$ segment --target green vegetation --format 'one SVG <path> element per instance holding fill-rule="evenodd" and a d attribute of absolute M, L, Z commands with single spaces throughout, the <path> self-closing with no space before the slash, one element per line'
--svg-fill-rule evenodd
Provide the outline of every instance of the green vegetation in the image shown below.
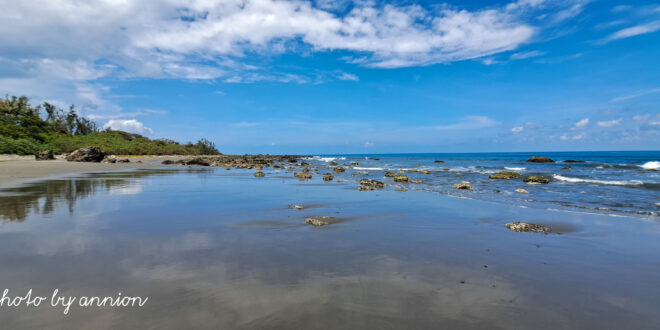
<path fill-rule="evenodd" d="M 51 150 L 56 153 L 70 152 L 79 148 L 90 146 L 99 146 L 105 153 L 123 155 L 202 155 L 220 154 L 211 141 L 202 138 L 196 143 L 181 144 L 175 141 L 164 139 L 153 140 L 137 134 L 111 130 L 100 130 L 96 122 L 78 115 L 72 105 L 67 112 L 48 103 L 34 107 L 30 105 L 26 97 L 13 97 L 0 100 L 0 154 L 12 154 L 27 155 L 43 150 Z"/>

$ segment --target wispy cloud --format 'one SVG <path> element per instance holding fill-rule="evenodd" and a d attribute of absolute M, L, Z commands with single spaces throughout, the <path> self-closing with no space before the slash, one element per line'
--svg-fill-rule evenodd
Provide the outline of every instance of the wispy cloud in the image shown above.
<path fill-rule="evenodd" d="M 648 23 L 634 26 L 622 29 L 611 34 L 605 38 L 602 42 L 605 43 L 617 40 L 655 32 L 660 30 L 660 20 Z"/>
<path fill-rule="evenodd" d="M 439 130 L 465 130 L 485 128 L 496 126 L 500 124 L 500 123 L 486 116 L 467 116 L 460 119 L 457 123 L 446 125 L 442 125 L 434 126 L 434 129 Z"/>
<path fill-rule="evenodd" d="M 545 54 L 545 52 L 536 50 L 533 51 L 523 52 L 521 52 L 512 54 L 510 57 L 511 60 L 518 60 L 531 58 L 541 56 Z"/>
<path fill-rule="evenodd" d="M 262 125 L 262 123 L 256 122 L 237 122 L 239 123 L 235 123 L 231 124 L 231 126 L 239 128 L 250 128 L 260 126 Z"/>
<path fill-rule="evenodd" d="M 651 89 L 623 96 L 617 97 L 612 99 L 611 102 L 618 102 L 625 101 L 652 94 L 659 93 L 660 93 L 660 88 L 653 88 L 655 89 Z"/>
<path fill-rule="evenodd" d="M 609 121 L 601 121 L 597 122 L 597 125 L 600 127 L 608 128 L 620 125 L 623 119 L 622 118 L 618 118 L 620 119 L 617 119 Z"/>
<path fill-rule="evenodd" d="M 582 129 L 586 127 L 589 123 L 590 122 L 589 118 L 585 118 L 575 123 L 574 127 L 571 129 L 575 130 L 578 129 Z"/>
<path fill-rule="evenodd" d="M 523 131 L 524 129 L 524 127 L 522 126 L 516 126 L 518 127 L 514 127 L 510 130 L 514 133 L 519 133 Z"/>

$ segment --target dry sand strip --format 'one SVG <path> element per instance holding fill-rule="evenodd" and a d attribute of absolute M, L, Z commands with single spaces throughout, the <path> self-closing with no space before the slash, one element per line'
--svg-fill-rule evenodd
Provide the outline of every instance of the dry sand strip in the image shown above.
<path fill-rule="evenodd" d="M 159 167 L 162 161 L 166 159 L 177 160 L 186 157 L 182 156 L 137 156 L 129 157 L 131 163 L 101 163 L 79 162 L 67 162 L 62 156 L 56 156 L 56 160 L 40 161 L 36 161 L 33 156 L 0 155 L 0 188 L 7 188 L 31 181 L 38 180 L 61 175 L 90 172 L 122 170 L 129 169 L 152 168 Z"/>

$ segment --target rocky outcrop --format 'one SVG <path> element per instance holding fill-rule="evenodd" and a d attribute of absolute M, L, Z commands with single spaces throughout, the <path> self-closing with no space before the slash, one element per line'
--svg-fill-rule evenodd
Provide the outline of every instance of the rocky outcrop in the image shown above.
<path fill-rule="evenodd" d="M 465 181 L 458 184 L 454 184 L 452 187 L 455 189 L 469 190 L 473 190 L 475 188 L 468 183 L 470 182 Z"/>
<path fill-rule="evenodd" d="M 409 177 L 405 175 L 398 175 L 394 176 L 394 181 L 397 182 L 407 182 L 409 181 Z"/>
<path fill-rule="evenodd" d="M 117 159 L 117 162 L 120 163 L 128 163 L 131 161 L 127 158 L 122 158 L 124 159 Z"/>
<path fill-rule="evenodd" d="M 211 165 L 211 161 L 210 163 L 209 159 L 201 157 L 195 157 L 197 158 L 193 158 L 187 159 L 182 161 L 183 165 L 192 165 L 205 166 L 209 166 Z"/>
<path fill-rule="evenodd" d="M 265 177 L 265 173 L 260 171 L 257 172 L 253 174 L 255 175 L 253 176 L 258 177 Z"/>
<path fill-rule="evenodd" d="M 307 172 L 296 172 L 295 171 L 294 176 L 300 179 L 311 179 L 312 177 L 312 175 Z"/>
<path fill-rule="evenodd" d="M 86 147 L 74 151 L 65 157 L 67 161 L 84 162 L 100 162 L 105 158 L 105 153 L 98 147 Z"/>
<path fill-rule="evenodd" d="M 361 191 L 369 191 L 373 190 L 382 189 L 387 185 L 383 182 L 375 180 L 367 179 L 363 179 L 360 181 L 360 185 L 357 189 Z"/>
<path fill-rule="evenodd" d="M 334 174 L 335 173 L 342 173 L 346 171 L 347 170 L 343 167 L 340 166 L 336 167 L 333 169 Z"/>
<path fill-rule="evenodd" d="M 328 173 L 327 173 L 323 176 L 323 181 L 331 181 L 335 178 L 334 177 L 332 174 Z"/>
<path fill-rule="evenodd" d="M 396 176 L 396 173 L 394 173 L 390 171 L 386 171 L 384 175 L 386 177 L 392 177 Z"/>
<path fill-rule="evenodd" d="M 554 163 L 555 161 L 549 158 L 542 156 L 534 156 L 527 160 L 527 162 L 540 163 Z"/>
<path fill-rule="evenodd" d="M 528 176 L 523 179 L 523 182 L 525 182 L 529 184 L 547 184 L 551 181 L 547 178 L 538 176 Z"/>
<path fill-rule="evenodd" d="M 513 179 L 522 177 L 522 175 L 516 172 L 510 171 L 501 171 L 501 172 L 494 174 L 490 175 L 489 178 L 492 179 Z"/>
<path fill-rule="evenodd" d="M 530 223 L 517 221 L 517 222 L 506 223 L 506 227 L 510 230 L 516 232 L 532 232 L 543 233 L 547 234 L 547 233 L 551 232 L 551 228 L 546 226 Z"/>
<path fill-rule="evenodd" d="M 39 151 L 35 153 L 35 159 L 39 161 L 46 160 L 54 160 L 55 158 L 52 150 L 46 150 L 44 151 Z"/>

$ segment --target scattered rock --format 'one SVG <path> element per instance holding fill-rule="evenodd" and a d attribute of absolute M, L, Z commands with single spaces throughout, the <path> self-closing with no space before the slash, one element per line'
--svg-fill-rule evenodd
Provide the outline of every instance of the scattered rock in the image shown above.
<path fill-rule="evenodd" d="M 440 160 L 435 160 L 434 163 L 444 163 L 444 161 Z"/>
<path fill-rule="evenodd" d="M 338 166 L 333 169 L 334 174 L 335 173 L 342 173 L 346 171 L 346 169 L 340 166 Z"/>
<path fill-rule="evenodd" d="M 424 181 L 420 180 L 411 179 L 409 182 L 417 184 L 419 184 L 423 182 Z"/>
<path fill-rule="evenodd" d="M 257 172 L 253 174 L 255 175 L 253 176 L 258 177 L 265 177 L 265 173 L 260 171 Z"/>
<path fill-rule="evenodd" d="M 98 147 L 86 147 L 74 151 L 65 157 L 67 161 L 86 162 L 101 162 L 105 156 L 105 153 Z"/>
<path fill-rule="evenodd" d="M 328 216 L 321 216 L 319 217 L 310 217 L 305 220 L 305 223 L 315 226 L 322 226 L 330 224 L 333 219 L 335 219 L 335 218 Z"/>
<path fill-rule="evenodd" d="M 131 161 L 127 158 L 123 158 L 125 159 L 117 159 L 117 162 L 120 163 L 128 163 Z"/>
<path fill-rule="evenodd" d="M 569 170 L 573 168 L 570 166 L 566 166 L 561 169 L 563 170 Z"/>
<path fill-rule="evenodd" d="M 336 161 L 332 161 L 328 164 L 331 166 L 335 166 L 339 165 Z"/>
<path fill-rule="evenodd" d="M 517 232 L 529 232 L 548 233 L 552 230 L 549 227 L 537 224 L 522 222 L 516 222 L 506 223 L 506 227 L 512 231 Z"/>
<path fill-rule="evenodd" d="M 43 151 L 39 151 L 35 153 L 35 159 L 39 161 L 46 160 L 54 160 L 55 158 L 52 150 L 45 150 Z"/>
<path fill-rule="evenodd" d="M 428 170 L 423 170 L 419 172 L 422 174 L 430 174 L 430 171 Z"/>
<path fill-rule="evenodd" d="M 367 179 L 363 179 L 360 181 L 360 185 L 357 189 L 361 191 L 369 191 L 378 189 L 382 189 L 387 185 L 383 182 L 375 180 Z"/>
<path fill-rule="evenodd" d="M 527 160 L 527 162 L 542 163 L 554 163 L 555 161 L 549 158 L 541 156 L 534 156 Z"/>
<path fill-rule="evenodd" d="M 348 165 L 353 166 L 357 166 L 360 164 L 357 162 L 352 162 Z"/>
<path fill-rule="evenodd" d="M 455 189 L 471 190 L 475 188 L 468 183 L 470 182 L 463 182 L 458 184 L 454 184 L 453 187 Z"/>
<path fill-rule="evenodd" d="M 398 175 L 394 176 L 394 181 L 397 182 L 407 182 L 409 181 L 409 177 L 405 175 Z"/>
<path fill-rule="evenodd" d="M 547 178 L 538 176 L 528 176 L 523 179 L 523 182 L 525 182 L 529 184 L 547 184 L 551 181 Z"/>
<path fill-rule="evenodd" d="M 492 179 L 511 179 L 520 178 L 522 175 L 519 173 L 511 171 L 501 171 L 501 172 L 494 174 L 490 175 L 489 178 Z"/>
<path fill-rule="evenodd" d="M 585 163 L 585 161 L 581 160 L 565 160 L 564 163 Z"/>
<path fill-rule="evenodd" d="M 521 188 L 517 189 L 516 188 L 515 192 L 523 194 L 527 194 L 530 193 L 526 190 Z"/>
<path fill-rule="evenodd" d="M 301 179 L 311 179 L 312 177 L 312 175 L 306 172 L 298 172 L 294 173 L 294 176 Z"/>
<path fill-rule="evenodd" d="M 334 176 L 328 173 L 323 176 L 323 181 L 332 181 L 334 178 Z"/>
<path fill-rule="evenodd" d="M 194 165 L 205 166 L 209 166 L 211 165 L 208 159 L 207 159 L 200 157 L 195 157 L 197 158 L 192 158 L 185 160 L 184 160 L 181 162 L 185 165 Z"/>
<path fill-rule="evenodd" d="M 388 171 L 386 171 L 384 175 L 386 177 L 395 177 L 396 175 L 395 173 Z"/>

